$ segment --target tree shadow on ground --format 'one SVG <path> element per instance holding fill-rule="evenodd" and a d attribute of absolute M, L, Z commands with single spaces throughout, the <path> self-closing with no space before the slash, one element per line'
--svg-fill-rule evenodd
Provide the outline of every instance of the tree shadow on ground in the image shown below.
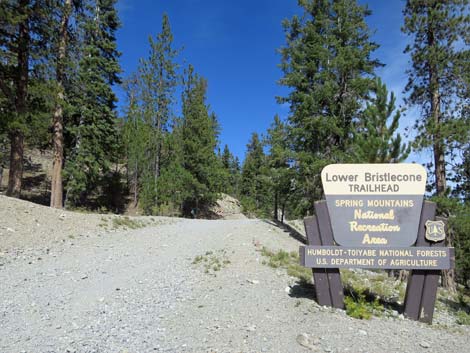
<path fill-rule="evenodd" d="M 19 199 L 23 200 L 37 204 L 45 206 L 49 206 L 50 204 L 50 194 L 49 192 L 45 193 L 26 193 L 22 192 Z"/>
<path fill-rule="evenodd" d="M 182 212 L 181 216 L 185 218 L 196 219 L 215 220 L 219 220 L 224 218 L 220 215 L 213 211 L 213 208 L 216 204 L 216 202 L 212 202 L 210 203 L 198 205 L 200 207 L 197 207 L 193 204 L 189 204 L 183 205 Z"/>
<path fill-rule="evenodd" d="M 24 176 L 22 180 L 22 189 L 25 190 L 32 190 L 41 187 L 46 184 L 47 175 L 44 173 L 40 174 L 31 176 Z"/>
<path fill-rule="evenodd" d="M 43 172 L 43 167 L 41 163 L 35 163 L 30 159 L 32 158 L 25 158 L 24 161 L 24 172 L 36 173 L 40 173 Z"/>
<path fill-rule="evenodd" d="M 282 230 L 286 233 L 291 237 L 300 242 L 304 244 L 307 244 L 307 240 L 305 236 L 289 225 L 276 220 L 270 220 L 264 219 L 263 222 L 276 227 Z"/>
<path fill-rule="evenodd" d="M 470 304 L 465 302 L 461 300 L 456 301 L 448 298 L 440 298 L 436 300 L 438 300 L 453 311 L 456 312 L 463 311 L 467 313 L 468 314 L 470 314 Z"/>
<path fill-rule="evenodd" d="M 317 300 L 316 296 L 315 287 L 314 285 L 304 280 L 299 280 L 292 286 L 289 295 L 292 298 L 304 298 L 313 300 Z"/>
<path fill-rule="evenodd" d="M 45 172 L 40 174 L 24 176 L 22 182 L 22 189 L 21 193 L 20 198 L 27 201 L 42 205 L 49 206 L 50 198 L 50 183 Z"/>
<path fill-rule="evenodd" d="M 361 296 L 364 296 L 365 301 L 369 303 L 373 303 L 376 301 L 386 309 L 395 311 L 399 313 L 403 313 L 404 309 L 403 305 L 395 301 L 386 300 L 380 297 L 375 293 L 368 290 L 361 292 L 349 287 L 344 287 L 344 295 L 351 297 L 355 300 Z M 317 301 L 315 289 L 315 285 L 304 280 L 298 280 L 291 288 L 289 295 L 289 297 L 294 298 L 303 298 Z"/>

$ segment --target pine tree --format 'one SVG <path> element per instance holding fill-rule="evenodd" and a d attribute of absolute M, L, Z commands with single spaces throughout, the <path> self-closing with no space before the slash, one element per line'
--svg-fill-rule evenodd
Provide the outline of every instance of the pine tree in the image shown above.
<path fill-rule="evenodd" d="M 222 153 L 220 158 L 222 166 L 222 191 L 227 194 L 237 197 L 239 190 L 240 168 L 238 159 L 230 152 L 228 145 L 225 145 Z"/>
<path fill-rule="evenodd" d="M 395 97 L 392 91 L 389 99 L 386 85 L 379 79 L 377 79 L 373 90 L 374 96 L 362 114 L 360 119 L 356 125 L 356 128 L 351 146 L 354 161 L 358 163 L 398 163 L 404 161 L 408 156 L 411 150 L 411 146 L 402 142 L 401 136 L 397 131 L 399 126 L 400 112 L 395 106 Z"/>
<path fill-rule="evenodd" d="M 192 192 L 189 187 L 193 181 L 193 176 L 184 167 L 183 136 L 183 118 L 174 119 L 170 135 L 168 137 L 166 145 L 167 162 L 162 169 L 161 175 L 158 181 L 159 198 L 158 211 L 157 213 L 163 215 L 173 215 L 180 216 L 184 214 L 183 208 L 185 201 L 191 198 Z"/>
<path fill-rule="evenodd" d="M 180 129 L 178 120 L 173 112 L 175 90 L 180 81 L 176 59 L 179 52 L 173 48 L 173 38 L 168 17 L 165 13 L 162 18 L 162 29 L 155 39 L 149 36 L 149 44 L 150 48 L 148 58 L 140 60 L 138 71 L 130 77 L 125 88 L 128 96 L 128 104 L 126 115 L 125 133 L 128 182 L 136 207 L 138 202 L 146 214 L 161 213 L 160 208 L 175 208 L 176 204 L 183 193 L 179 190 L 177 198 L 168 188 L 170 184 L 177 188 L 181 181 L 179 176 L 183 177 L 182 170 L 181 153 L 174 139 L 181 135 L 175 131 Z M 171 129 L 172 122 L 175 128 L 174 135 Z M 164 214 L 174 210 L 165 209 Z"/>
<path fill-rule="evenodd" d="M 70 204 L 75 206 L 84 205 L 90 201 L 91 194 L 98 186 L 108 172 L 112 163 L 116 161 L 119 142 L 115 109 L 116 98 L 111 87 L 120 82 L 119 75 L 120 70 L 118 59 L 120 54 L 117 50 L 115 33 L 119 26 L 119 21 L 115 6 L 116 0 L 97 0 L 86 4 L 85 9 L 85 18 L 82 24 L 84 36 L 82 58 L 79 63 L 77 82 L 78 80 L 79 89 L 76 96 L 72 98 L 75 109 L 75 125 L 67 127 L 73 137 L 73 148 L 67 161 L 65 172 L 67 183 L 66 201 Z"/>
<path fill-rule="evenodd" d="M 407 71 L 409 79 L 406 90 L 409 94 L 407 101 L 410 105 L 418 106 L 422 112 L 421 117 L 416 123 L 419 134 L 417 138 L 417 146 L 421 148 L 432 146 L 436 194 L 443 197 L 447 192 L 447 185 L 446 156 L 452 152 L 452 147 L 457 140 L 468 138 L 468 134 L 463 134 L 462 131 L 467 131 L 462 127 L 465 105 L 468 104 L 470 79 L 469 74 L 470 51 L 468 51 L 470 26 L 470 10 L 468 0 L 451 0 L 447 1 L 431 0 L 426 1 L 418 0 L 408 0 L 404 11 L 405 19 L 402 31 L 411 36 L 412 43 L 405 48 L 405 53 L 409 53 L 411 57 L 412 67 Z"/>
<path fill-rule="evenodd" d="M 69 36 L 69 21 L 73 7 L 72 0 L 64 0 L 60 7 L 60 22 L 58 28 L 58 40 L 56 62 L 56 73 L 57 95 L 52 122 L 52 126 L 53 134 L 52 138 L 54 155 L 52 173 L 50 206 L 56 208 L 63 208 L 63 193 L 62 176 L 64 160 L 64 110 L 65 101 L 64 78 L 67 53 L 67 47 Z M 75 5 L 80 6 L 77 2 Z"/>
<path fill-rule="evenodd" d="M 268 130 L 267 139 L 267 146 L 269 146 L 269 153 L 267 159 L 269 169 L 269 173 L 272 182 L 273 206 L 273 218 L 278 221 L 279 210 L 280 206 L 282 211 L 281 218 L 282 222 L 284 219 L 285 209 L 290 193 L 292 173 L 289 163 L 291 156 L 288 139 L 287 128 L 278 115 L 275 115 L 274 120 L 271 126 Z"/>
<path fill-rule="evenodd" d="M 237 198 L 238 198 L 240 194 L 241 182 L 241 168 L 239 158 L 235 156 L 231 156 L 234 158 L 231 160 L 230 167 L 231 183 L 233 191 L 233 196 Z"/>
<path fill-rule="evenodd" d="M 227 170 L 231 169 L 230 168 L 230 163 L 233 157 L 231 153 L 227 144 L 225 144 L 224 149 L 221 156 L 222 166 Z"/>
<path fill-rule="evenodd" d="M 144 122 L 141 108 L 139 104 L 139 99 L 140 89 L 137 75 L 133 74 L 125 83 L 125 88 L 127 95 L 127 99 L 128 105 L 124 116 L 125 122 L 123 129 L 123 137 L 125 148 L 126 165 L 128 186 L 133 198 L 133 206 L 137 207 L 139 199 L 139 194 L 141 187 L 143 174 L 147 167 L 146 164 L 145 152 L 149 145 L 151 129 Z"/>
<path fill-rule="evenodd" d="M 142 197 L 143 207 L 148 209 L 157 204 L 159 195 L 158 188 L 158 179 L 161 173 L 163 145 L 168 133 L 168 127 L 171 117 L 171 107 L 174 102 L 174 92 L 179 80 L 177 72 L 178 66 L 175 61 L 178 51 L 173 48 L 173 37 L 168 16 L 164 14 L 162 20 L 162 29 L 155 39 L 149 37 L 150 50 L 148 58 L 140 62 L 139 70 L 140 94 L 142 114 L 144 122 L 148 127 L 151 133 L 146 153 L 147 158 L 146 167 L 143 177 L 145 180 L 143 183 Z"/>
<path fill-rule="evenodd" d="M 219 179 L 221 166 L 215 152 L 218 142 L 218 128 L 217 120 L 214 114 L 209 112 L 209 107 L 205 104 L 206 99 L 207 81 L 195 74 L 192 66 L 190 66 L 187 75 L 183 96 L 182 148 L 183 154 L 183 167 L 191 176 L 191 180 L 187 188 L 189 196 L 184 201 L 183 210 L 184 214 L 197 213 L 214 202 L 220 189 Z"/>
<path fill-rule="evenodd" d="M 449 223 L 453 239 L 453 245 L 455 246 L 456 256 L 456 265 L 455 272 L 460 283 L 462 283 L 468 290 L 470 287 L 469 283 L 470 279 L 470 205 L 467 201 L 466 205 L 459 204 L 457 208 L 453 213 L 453 216 L 449 219 Z M 450 275 L 452 276 L 454 270 L 450 270 Z"/>
<path fill-rule="evenodd" d="M 268 190 L 271 186 L 271 182 L 268 176 L 268 170 L 266 156 L 263 150 L 263 144 L 257 133 L 253 133 L 251 138 L 247 146 L 247 150 L 244 162 L 242 168 L 240 192 L 241 194 L 241 202 L 244 210 L 261 216 L 267 216 L 271 210 L 271 195 Z"/>
<path fill-rule="evenodd" d="M 348 145 L 354 120 L 358 118 L 359 113 L 372 85 L 375 70 L 381 63 L 370 58 L 377 45 L 370 39 L 371 33 L 364 19 L 371 13 L 366 7 L 349 0 L 307 0 L 298 2 L 304 11 L 303 17 L 294 16 L 290 21 L 286 20 L 283 24 L 286 35 L 286 46 L 280 49 L 282 58 L 281 65 L 284 75 L 279 83 L 290 88 L 291 92 L 288 96 L 278 98 L 279 103 L 289 103 L 291 112 L 289 119 L 290 131 L 298 172 L 297 189 L 301 199 L 297 202 L 308 207 L 303 212 L 313 209 L 313 201 L 322 197 L 322 192 L 319 174 L 325 164 L 347 160 L 345 152 Z"/>
<path fill-rule="evenodd" d="M 455 187 L 453 191 L 453 195 L 470 207 L 470 143 L 462 145 L 462 152 L 460 156 L 460 163 L 457 164 L 454 171 L 454 176 L 452 180 L 455 184 Z"/>
<path fill-rule="evenodd" d="M 459 162 L 454 169 L 454 177 L 450 180 L 456 185 L 452 193 L 453 198 L 446 198 L 439 200 L 438 205 L 442 207 L 442 204 L 447 204 L 453 201 L 451 210 L 445 213 L 450 216 L 448 220 L 450 232 L 449 233 L 453 240 L 453 245 L 456 250 L 456 265 L 455 272 L 458 280 L 469 289 L 470 271 L 470 143 L 462 146 L 463 147 Z M 444 278 L 448 277 L 449 273 L 444 273 Z"/>
<path fill-rule="evenodd" d="M 50 33 L 47 29 L 52 9 L 50 2 L 39 0 L 20 0 L 16 1 L 0 1 L 0 100 L 2 104 L 2 118 L 6 127 L 10 144 L 9 174 L 7 194 L 16 197 L 20 195 L 22 185 L 24 150 L 26 140 L 41 136 L 45 127 L 42 114 L 47 108 L 47 103 L 50 97 L 46 97 L 51 87 L 46 87 L 44 67 L 41 63 L 46 61 L 43 49 Z"/>

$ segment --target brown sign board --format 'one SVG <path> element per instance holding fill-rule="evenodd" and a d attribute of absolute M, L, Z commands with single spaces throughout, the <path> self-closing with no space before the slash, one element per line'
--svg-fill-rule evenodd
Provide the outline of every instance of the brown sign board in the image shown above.
<path fill-rule="evenodd" d="M 335 242 L 341 246 L 358 247 L 410 247 L 416 242 L 426 183 L 426 171 L 421 165 L 415 164 L 334 164 L 324 167 L 321 176 Z"/>
<path fill-rule="evenodd" d="M 426 173 L 423 167 L 415 164 L 339 164 L 326 166 L 322 172 L 322 180 L 326 201 L 315 201 L 315 215 L 304 219 L 305 228 L 309 245 L 300 247 L 300 264 L 312 269 L 317 300 L 319 304 L 344 309 L 344 297 L 339 268 L 394 269 L 412 270 L 409 279 L 405 296 L 404 315 L 411 319 L 431 323 L 433 315 L 439 277 L 441 270 L 454 268 L 455 262 L 454 248 L 445 247 L 446 225 L 443 219 L 436 219 L 436 203 L 424 201 Z"/>
<path fill-rule="evenodd" d="M 406 269 L 437 270 L 448 269 L 452 268 L 455 261 L 454 248 L 434 247 L 410 247 L 406 248 L 400 247 L 349 247 L 327 246 L 301 246 L 299 250 L 300 254 L 300 264 L 305 267 L 314 268 L 362 268 L 385 269 Z"/>

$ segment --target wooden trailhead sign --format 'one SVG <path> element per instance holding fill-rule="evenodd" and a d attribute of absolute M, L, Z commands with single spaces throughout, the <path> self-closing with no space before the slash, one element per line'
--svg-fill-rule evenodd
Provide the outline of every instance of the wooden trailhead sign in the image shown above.
<path fill-rule="evenodd" d="M 413 164 L 362 164 L 356 165 L 338 164 L 328 166 L 324 168 L 321 175 L 335 242 L 343 246 L 374 246 L 381 245 L 403 247 L 412 246 L 416 241 L 420 215 L 426 184 L 426 171 L 421 165 Z"/>
<path fill-rule="evenodd" d="M 326 201 L 315 202 L 315 216 L 306 218 L 304 222 L 307 236 L 308 245 L 300 247 L 300 261 L 303 266 L 312 268 L 317 301 L 322 305 L 344 308 L 344 297 L 339 268 L 402 269 L 411 271 L 406 291 L 404 313 L 410 319 L 431 323 L 433 315 L 440 270 L 453 268 L 455 260 L 454 249 L 444 247 L 446 226 L 443 220 L 436 219 L 436 204 L 424 200 L 426 177 L 426 170 L 418 164 L 336 164 L 326 166 L 322 172 L 322 180 Z"/>

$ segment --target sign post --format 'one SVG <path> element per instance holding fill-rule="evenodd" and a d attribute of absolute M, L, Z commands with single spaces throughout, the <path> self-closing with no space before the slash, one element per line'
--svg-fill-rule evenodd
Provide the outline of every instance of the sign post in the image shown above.
<path fill-rule="evenodd" d="M 408 318 L 430 323 L 432 319 L 440 270 L 453 268 L 454 264 L 454 249 L 444 247 L 445 233 L 444 221 L 435 219 L 436 204 L 423 201 L 426 181 L 426 172 L 422 166 L 415 164 L 338 164 L 326 166 L 322 172 L 322 180 L 326 201 L 315 202 L 316 217 L 309 217 L 304 220 L 309 245 L 300 247 L 300 261 L 303 266 L 312 268 L 316 293 L 319 304 L 344 309 L 343 289 L 338 268 L 404 269 L 412 270 L 407 287 L 404 313 Z"/>

